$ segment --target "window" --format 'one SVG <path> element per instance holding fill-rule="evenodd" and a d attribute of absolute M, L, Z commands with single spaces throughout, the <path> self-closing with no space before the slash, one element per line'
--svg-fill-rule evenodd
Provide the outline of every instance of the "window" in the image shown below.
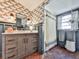
<path fill-rule="evenodd" d="M 71 29 L 71 22 L 70 21 L 72 18 L 71 14 L 63 16 L 62 15 L 61 27 L 61 29 Z"/>
<path fill-rule="evenodd" d="M 75 12 L 74 10 L 71 14 L 71 10 L 70 12 L 66 12 L 61 14 L 57 16 L 57 29 L 60 30 L 75 30 L 79 29 L 78 25 L 79 17 L 79 11 L 77 9 Z"/>

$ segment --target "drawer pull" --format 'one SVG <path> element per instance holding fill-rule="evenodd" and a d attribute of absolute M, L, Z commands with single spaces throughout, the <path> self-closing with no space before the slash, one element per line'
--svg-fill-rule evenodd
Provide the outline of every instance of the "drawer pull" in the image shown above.
<path fill-rule="evenodd" d="M 8 57 L 9 59 L 15 57 L 17 55 L 13 55 Z"/>
<path fill-rule="evenodd" d="M 28 43 L 28 39 L 26 38 L 24 38 L 23 41 L 24 43 Z"/>
<path fill-rule="evenodd" d="M 15 49 L 17 47 L 11 47 L 13 48 L 8 48 L 8 50 Z"/>
<path fill-rule="evenodd" d="M 28 39 L 25 39 L 25 42 L 28 43 Z"/>
<path fill-rule="evenodd" d="M 25 42 L 25 37 L 23 40 L 24 44 Z"/>
<path fill-rule="evenodd" d="M 11 42 L 15 40 L 13 40 L 8 40 L 8 42 Z"/>
<path fill-rule="evenodd" d="M 33 50 L 37 50 L 37 47 L 34 47 Z"/>
<path fill-rule="evenodd" d="M 5 53 L 9 53 L 9 54 L 17 51 L 17 49 L 13 49 L 15 50 L 8 51 Z"/>

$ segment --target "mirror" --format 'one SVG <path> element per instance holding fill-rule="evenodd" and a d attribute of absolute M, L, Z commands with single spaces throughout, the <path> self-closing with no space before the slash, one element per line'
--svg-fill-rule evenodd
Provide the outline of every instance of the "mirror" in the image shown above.
<path fill-rule="evenodd" d="M 37 24 L 33 24 L 33 23 L 32 19 L 29 18 L 21 14 L 17 13 L 16 20 L 16 24 L 17 28 L 21 30 L 21 29 L 26 30 L 38 30 L 38 28 Z"/>

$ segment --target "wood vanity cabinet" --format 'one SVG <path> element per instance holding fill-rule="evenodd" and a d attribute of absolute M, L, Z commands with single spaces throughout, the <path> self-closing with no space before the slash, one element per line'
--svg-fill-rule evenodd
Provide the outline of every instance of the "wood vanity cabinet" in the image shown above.
<path fill-rule="evenodd" d="M 38 33 L 27 33 L 25 34 L 3 34 L 3 53 L 2 57 L 3 55 L 3 59 L 21 59 L 26 56 L 30 55 L 38 50 Z"/>

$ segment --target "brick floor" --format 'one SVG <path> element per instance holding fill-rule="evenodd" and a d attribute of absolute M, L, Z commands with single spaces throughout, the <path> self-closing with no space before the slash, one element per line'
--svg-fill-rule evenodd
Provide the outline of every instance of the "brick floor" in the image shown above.
<path fill-rule="evenodd" d="M 63 48 L 57 46 L 51 49 L 51 50 L 47 52 L 42 55 L 38 54 L 40 53 L 35 53 L 29 56 L 24 58 L 25 59 L 79 59 L 79 52 L 73 52 L 75 53 L 70 52 Z M 1 59 L 1 58 L 0 57 L 0 59 Z"/>

